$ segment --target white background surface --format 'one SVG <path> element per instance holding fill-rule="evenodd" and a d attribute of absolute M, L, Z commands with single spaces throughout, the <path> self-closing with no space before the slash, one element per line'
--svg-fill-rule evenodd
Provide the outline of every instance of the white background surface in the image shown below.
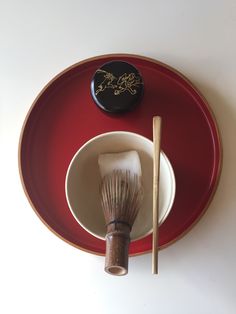
<path fill-rule="evenodd" d="M 114 314 L 123 313 L 236 314 L 235 277 L 236 256 L 235 248 L 236 224 L 235 196 L 236 183 L 235 175 L 236 93 L 235 83 L 236 73 L 236 1 L 230 0 L 123 1 L 93 1 L 0 0 L 0 157 L 1 201 L 0 236 L 1 241 L 0 276 L 0 313 L 110 313 Z M 66 67 L 85 58 L 113 52 L 122 52 L 139 54 L 154 58 L 173 66 L 187 76 L 200 90 L 209 102 L 218 122 L 224 148 L 224 160 L 220 184 L 209 209 L 201 220 L 184 238 L 159 254 L 159 277 L 151 275 L 151 254 L 130 258 L 129 274 L 123 278 L 106 275 L 103 270 L 104 259 L 78 250 L 59 239 L 42 224 L 31 208 L 23 192 L 18 174 L 17 153 L 20 130 L 26 114 L 35 97 L 48 81 Z"/>

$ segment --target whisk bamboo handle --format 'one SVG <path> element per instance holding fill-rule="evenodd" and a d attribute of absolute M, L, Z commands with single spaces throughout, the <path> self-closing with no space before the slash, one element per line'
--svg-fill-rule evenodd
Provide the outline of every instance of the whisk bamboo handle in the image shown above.
<path fill-rule="evenodd" d="M 113 223 L 108 225 L 107 229 L 106 240 L 106 250 L 105 267 L 105 271 L 113 275 L 118 275 L 118 276 L 127 274 L 128 270 L 128 257 L 130 238 L 130 229 L 127 225 L 120 223 Z"/>

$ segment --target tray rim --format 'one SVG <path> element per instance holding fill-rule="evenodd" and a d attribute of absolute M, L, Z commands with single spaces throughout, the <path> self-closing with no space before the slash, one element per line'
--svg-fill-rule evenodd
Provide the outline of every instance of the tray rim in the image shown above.
<path fill-rule="evenodd" d="M 124 57 L 129 58 L 133 58 L 146 61 L 157 64 L 167 69 L 176 74 L 184 80 L 194 91 L 203 101 L 206 108 L 210 114 L 215 127 L 216 132 L 216 136 L 219 146 L 219 161 L 216 176 L 216 180 L 212 191 L 207 203 L 206 204 L 199 216 L 195 219 L 193 223 L 188 226 L 181 234 L 177 236 L 168 243 L 158 247 L 158 250 L 161 250 L 175 243 L 179 240 L 183 238 L 186 234 L 192 230 L 205 214 L 215 194 L 218 187 L 221 174 L 222 170 L 223 158 L 223 148 L 221 136 L 216 118 L 214 113 L 207 100 L 193 83 L 184 75 L 178 70 L 160 61 L 153 58 L 137 54 L 123 53 L 109 53 L 87 58 L 77 62 L 67 67 L 52 78 L 39 92 L 28 110 L 23 122 L 20 133 L 19 137 L 18 146 L 18 168 L 21 184 L 25 195 L 31 207 L 35 213 L 44 225 L 55 235 L 68 244 L 82 251 L 99 256 L 104 256 L 105 254 L 98 252 L 93 251 L 80 246 L 68 240 L 61 235 L 52 228 L 41 216 L 35 207 L 28 193 L 23 177 L 23 173 L 21 165 L 21 156 L 22 144 L 25 128 L 28 120 L 38 100 L 49 87 L 60 77 L 74 68 L 84 64 L 106 58 L 122 58 Z M 131 257 L 151 253 L 152 249 L 134 253 L 128 255 Z"/>

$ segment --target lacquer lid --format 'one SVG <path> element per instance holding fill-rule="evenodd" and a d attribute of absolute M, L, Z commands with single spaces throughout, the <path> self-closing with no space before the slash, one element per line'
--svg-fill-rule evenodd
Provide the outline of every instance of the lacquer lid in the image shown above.
<path fill-rule="evenodd" d="M 92 80 L 91 85 L 91 90 L 92 96 L 95 102 L 99 107 L 107 112 L 114 113 L 119 113 L 133 110 L 140 101 L 143 94 L 143 80 L 137 68 L 131 64 L 123 61 L 112 61 L 102 65 L 95 73 Z"/>

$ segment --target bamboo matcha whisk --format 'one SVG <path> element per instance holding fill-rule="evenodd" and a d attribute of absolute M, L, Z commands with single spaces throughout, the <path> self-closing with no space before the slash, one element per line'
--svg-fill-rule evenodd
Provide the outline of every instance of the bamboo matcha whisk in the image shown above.
<path fill-rule="evenodd" d="M 130 238 L 130 233 L 141 204 L 143 194 L 141 182 L 141 176 L 128 170 L 114 170 L 103 177 L 101 187 L 101 198 L 103 210 L 107 227 L 106 242 L 106 249 L 105 268 L 106 272 L 115 275 L 125 275 L 128 271 L 128 257 Z"/>

